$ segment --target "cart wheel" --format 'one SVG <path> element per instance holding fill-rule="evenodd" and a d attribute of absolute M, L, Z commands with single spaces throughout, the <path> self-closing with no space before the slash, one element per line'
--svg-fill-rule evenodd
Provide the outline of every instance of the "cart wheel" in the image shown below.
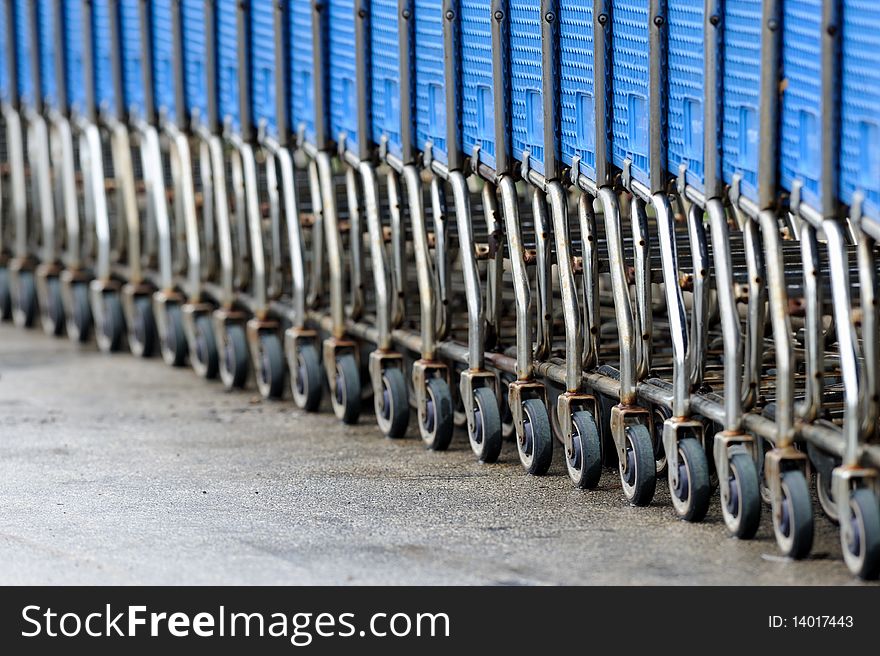
<path fill-rule="evenodd" d="M 502 446 L 502 424 L 498 404 L 494 390 L 489 387 L 478 387 L 474 392 L 473 404 L 474 420 L 474 427 L 468 427 L 468 436 L 471 447 L 480 462 L 492 463 L 498 460 Z"/>
<path fill-rule="evenodd" d="M 220 376 L 225 388 L 229 390 L 245 387 L 249 365 L 249 354 L 245 330 L 240 324 L 226 324 L 223 342 L 223 354 L 220 364 Z"/>
<path fill-rule="evenodd" d="M 824 474 L 823 470 L 816 468 L 816 490 L 820 505 L 825 515 L 835 524 L 839 523 L 838 513 L 831 486 L 831 478 L 830 474 Z"/>
<path fill-rule="evenodd" d="M 320 405 L 323 390 L 321 365 L 317 350 L 312 344 L 305 343 L 298 347 L 295 361 L 288 364 L 292 371 L 296 370 L 296 375 L 291 377 L 291 388 L 293 399 L 298 408 L 311 412 L 317 411 Z"/>
<path fill-rule="evenodd" d="M 877 498 L 870 489 L 862 488 L 853 491 L 850 496 L 849 507 L 849 521 L 850 533 L 848 537 L 841 529 L 841 544 L 845 562 L 852 573 L 865 580 L 875 580 L 880 574 L 880 509 Z"/>
<path fill-rule="evenodd" d="M 509 404 L 509 382 L 513 379 L 506 374 L 499 375 L 500 389 L 500 405 L 499 410 L 501 419 L 502 433 L 502 437 L 504 441 L 513 441 L 516 437 L 516 433 L 512 413 Z"/>
<path fill-rule="evenodd" d="M 540 399 L 528 399 L 522 402 L 523 422 L 522 435 L 517 441 L 517 445 L 520 461 L 530 475 L 541 475 L 546 473 L 552 461 L 552 432 L 546 407 Z"/>
<path fill-rule="evenodd" d="M 359 371 L 354 356 L 349 353 L 337 356 L 336 361 L 336 382 L 331 398 L 334 413 L 338 419 L 347 424 L 356 424 L 359 418 L 361 407 L 361 388 Z"/>
<path fill-rule="evenodd" d="M 185 365 L 188 348 L 183 323 L 183 317 L 180 307 L 175 304 L 167 304 L 165 308 L 166 317 L 165 326 L 165 333 L 162 337 L 161 348 L 163 360 L 170 366 L 179 367 Z"/>
<path fill-rule="evenodd" d="M 50 277 L 46 279 L 47 290 L 47 296 L 45 304 L 41 309 L 41 315 L 42 325 L 45 333 L 50 336 L 58 337 L 64 335 L 65 321 L 65 317 L 63 300 L 61 292 L 61 281 L 56 277 Z"/>
<path fill-rule="evenodd" d="M 653 445 L 648 428 L 642 425 L 625 426 L 626 452 L 626 461 L 618 464 L 625 496 L 632 505 L 639 506 L 646 506 L 651 503 L 656 489 L 656 466 Z"/>
<path fill-rule="evenodd" d="M 427 448 L 436 451 L 442 451 L 447 449 L 451 441 L 454 425 L 453 409 L 451 393 L 446 380 L 442 378 L 432 377 L 427 380 L 426 387 L 426 402 L 423 411 L 419 413 L 419 423 L 420 435 Z"/>
<path fill-rule="evenodd" d="M 336 357 L 336 387 L 330 397 L 333 408 L 333 412 L 339 420 L 346 424 L 356 424 L 361 413 L 361 378 L 358 368 L 357 362 L 351 352 Z"/>
<path fill-rule="evenodd" d="M 33 271 L 20 271 L 18 277 L 18 285 L 12 289 L 12 306 L 13 320 L 16 326 L 20 328 L 29 328 L 33 326 L 37 312 L 37 300 L 34 276 Z"/>
<path fill-rule="evenodd" d="M 0 321 L 9 321 L 12 317 L 12 303 L 10 293 L 8 271 L 5 267 L 0 269 Z"/>
<path fill-rule="evenodd" d="M 382 395 L 376 395 L 374 405 L 377 423 L 382 433 L 388 438 L 397 439 L 405 436 L 409 421 L 409 405 L 406 381 L 401 369 L 394 367 L 388 367 L 382 371 Z"/>
<path fill-rule="evenodd" d="M 129 344 L 131 352 L 137 357 L 148 358 L 154 354 L 158 340 L 157 331 L 152 308 L 152 300 L 150 296 L 136 296 L 133 300 L 133 311 L 132 324 L 129 328 Z"/>
<path fill-rule="evenodd" d="M 673 483 L 671 470 L 668 476 L 669 484 L 673 506 L 677 514 L 686 521 L 695 522 L 702 521 L 708 510 L 710 496 L 711 492 L 708 469 L 705 453 L 700 441 L 692 437 L 688 437 L 678 441 L 679 462 L 677 484 Z"/>
<path fill-rule="evenodd" d="M 117 293 L 102 293 L 101 302 L 102 318 L 97 337 L 99 349 L 104 353 L 118 352 L 122 347 L 125 330 L 125 320 L 120 299 Z"/>
<path fill-rule="evenodd" d="M 739 453 L 732 456 L 729 462 L 728 482 L 731 496 L 726 500 L 722 499 L 722 513 L 726 524 L 731 533 L 740 539 L 752 539 L 756 533 L 760 523 L 761 507 L 761 502 L 758 473 L 754 462 L 750 456 L 744 453 Z"/>
<path fill-rule="evenodd" d="M 773 523 L 776 540 L 783 554 L 794 559 L 801 559 L 807 556 L 812 546 L 813 536 L 813 517 L 809 489 L 804 476 L 802 472 L 794 470 L 783 472 L 781 484 L 782 492 L 781 507 L 773 510 Z"/>
<path fill-rule="evenodd" d="M 285 381 L 285 364 L 282 344 L 277 334 L 268 332 L 259 335 L 259 360 L 255 363 L 257 386 L 262 398 L 276 400 L 282 398 Z"/>
<path fill-rule="evenodd" d="M 575 486 L 581 489 L 593 489 L 598 485 L 602 471 L 601 441 L 598 427 L 591 413 L 586 410 L 579 410 L 572 415 L 572 423 L 573 433 L 571 437 L 571 448 L 566 453 L 566 462 L 568 473 Z"/>
<path fill-rule="evenodd" d="M 67 333 L 70 340 L 80 344 L 85 343 L 89 338 L 93 321 L 89 297 L 89 289 L 87 283 L 78 282 L 73 284 L 71 288 L 72 306 L 66 314 Z"/>
<path fill-rule="evenodd" d="M 655 405 L 652 410 L 653 432 L 652 437 L 657 476 L 660 477 L 668 474 L 667 469 L 667 459 L 663 444 L 663 428 L 664 422 L 672 416 L 671 410 L 665 406 L 661 405 Z"/>
<path fill-rule="evenodd" d="M 191 348 L 190 359 L 194 371 L 201 377 L 207 379 L 215 379 L 219 372 L 219 360 L 216 339 L 212 319 L 205 314 L 196 316 L 194 324 L 194 343 Z"/>

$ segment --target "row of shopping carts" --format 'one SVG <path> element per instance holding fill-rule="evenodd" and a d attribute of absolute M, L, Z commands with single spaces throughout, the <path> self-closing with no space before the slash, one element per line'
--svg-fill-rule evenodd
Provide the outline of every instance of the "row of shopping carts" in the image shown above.
<path fill-rule="evenodd" d="M 235 387 L 254 384 L 267 399 L 288 396 L 303 410 L 317 411 L 326 392 L 337 418 L 353 424 L 370 398 L 382 434 L 402 438 L 413 423 L 429 449 L 447 449 L 456 426 L 464 427 L 477 459 L 492 463 L 511 438 L 528 473 L 545 474 L 558 441 L 573 485 L 591 490 L 616 466 L 625 496 L 636 506 L 652 502 L 658 477 L 667 477 L 674 512 L 690 522 L 704 519 L 716 490 L 726 526 L 737 538 L 753 538 L 766 503 L 781 552 L 800 559 L 811 550 L 814 528 L 812 480 L 821 511 L 839 524 L 843 559 L 854 574 L 870 579 L 880 572 L 880 429 L 880 320 L 877 295 L 880 263 L 880 4 L 863 0 L 2 0 L 2 224 L 0 228 L 0 307 L 3 317 L 112 352 L 126 348 Z"/>

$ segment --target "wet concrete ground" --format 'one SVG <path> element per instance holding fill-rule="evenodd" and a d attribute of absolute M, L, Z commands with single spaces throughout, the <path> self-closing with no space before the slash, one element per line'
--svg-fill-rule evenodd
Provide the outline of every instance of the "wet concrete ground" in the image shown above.
<path fill-rule="evenodd" d="M 298 412 L 290 402 L 261 402 L 254 391 L 224 393 L 219 383 L 202 383 L 189 369 L 171 370 L 159 360 L 139 361 L 128 355 L 108 356 L 6 325 L 0 327 L 0 563 L 0 584 L 854 584 L 841 559 L 836 528 L 820 515 L 812 559 L 794 563 L 778 557 L 767 511 L 757 539 L 744 543 L 728 537 L 715 498 L 707 521 L 697 526 L 676 520 L 663 483 L 651 508 L 631 508 L 624 499 L 615 470 L 606 470 L 600 490 L 584 493 L 571 487 L 558 448 L 550 475 L 539 479 L 524 475 L 512 444 L 505 445 L 500 465 L 479 465 L 472 456 L 465 435 L 458 432 L 449 453 L 426 452 L 415 437 L 395 442 L 381 438 L 366 407 L 359 426 L 343 427 L 327 411 L 313 416 Z"/>

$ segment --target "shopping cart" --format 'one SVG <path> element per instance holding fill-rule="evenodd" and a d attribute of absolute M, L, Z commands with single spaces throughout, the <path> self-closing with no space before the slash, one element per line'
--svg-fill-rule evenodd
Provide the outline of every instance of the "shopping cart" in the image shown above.
<path fill-rule="evenodd" d="M 40 226 L 52 221 L 51 190 L 48 151 L 48 131 L 40 110 L 41 90 L 39 80 L 37 41 L 31 27 L 34 23 L 30 4 L 24 0 L 9 0 L 5 7 L 9 93 L 9 100 L 3 105 L 7 138 L 6 143 L 9 165 L 9 201 L 12 220 L 13 258 L 6 263 L 13 321 L 20 327 L 32 327 L 39 311 L 36 280 L 36 270 L 39 263 Z M 39 217 L 40 225 L 34 225 L 32 218 Z"/>

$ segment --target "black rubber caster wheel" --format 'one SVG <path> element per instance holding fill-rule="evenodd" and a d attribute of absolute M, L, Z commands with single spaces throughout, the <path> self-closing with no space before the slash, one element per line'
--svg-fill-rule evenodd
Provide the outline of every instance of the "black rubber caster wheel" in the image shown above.
<path fill-rule="evenodd" d="M 249 367 L 249 355 L 246 334 L 244 327 L 238 324 L 226 324 L 223 339 L 223 354 L 220 360 L 220 376 L 225 388 L 229 390 L 242 388 L 246 385 Z"/>
<path fill-rule="evenodd" d="M 49 336 L 58 337 L 64 335 L 65 325 L 65 320 L 64 305 L 61 290 L 61 282 L 59 278 L 53 276 L 46 279 L 46 297 L 41 308 L 41 320 L 44 332 Z"/>
<path fill-rule="evenodd" d="M 153 312 L 152 297 L 144 295 L 133 298 L 132 323 L 129 327 L 129 348 L 134 356 L 144 358 L 148 358 L 153 356 L 158 345 L 158 333 Z"/>
<path fill-rule="evenodd" d="M 122 349 L 125 332 L 125 320 L 120 297 L 115 293 L 103 293 L 101 299 L 101 324 L 98 328 L 97 340 L 99 348 L 102 352 L 109 353 L 117 352 Z"/>
<path fill-rule="evenodd" d="M 334 413 L 339 420 L 346 424 L 354 424 L 358 422 L 361 410 L 361 386 L 359 370 L 353 354 L 347 353 L 336 357 L 336 370 L 335 384 L 331 396 L 331 403 Z"/>
<path fill-rule="evenodd" d="M 14 286 L 12 290 L 12 312 L 14 324 L 20 328 L 31 328 L 34 324 L 38 310 L 38 302 L 34 275 L 32 271 L 20 271 L 18 275 L 18 285 Z"/>
<path fill-rule="evenodd" d="M 671 470 L 668 479 L 673 507 L 680 518 L 690 522 L 698 522 L 704 519 L 708 510 L 711 492 L 708 465 L 705 452 L 700 441 L 692 437 L 686 437 L 678 441 L 678 455 L 679 461 L 677 483 L 673 482 Z"/>
<path fill-rule="evenodd" d="M 762 500 L 760 495 L 759 478 L 755 463 L 747 453 L 737 453 L 732 456 L 729 461 L 728 483 L 730 492 L 728 499 L 721 499 L 722 515 L 728 528 L 733 535 L 740 539 L 750 539 L 754 537 L 758 529 L 760 522 Z"/>
<path fill-rule="evenodd" d="M 275 400 L 280 399 L 283 395 L 285 383 L 285 364 L 282 345 L 277 333 L 264 333 L 259 335 L 259 360 L 255 365 L 258 390 L 263 398 Z"/>
<path fill-rule="evenodd" d="M 665 406 L 659 405 L 655 405 L 652 409 L 653 432 L 652 437 L 657 476 L 660 477 L 667 475 L 667 459 L 663 443 L 663 426 L 665 421 L 672 416 L 671 410 Z"/>
<path fill-rule="evenodd" d="M 630 503 L 635 506 L 648 506 L 653 499 L 656 487 L 656 465 L 653 444 L 648 428 L 641 425 L 631 425 L 625 427 L 625 444 L 626 461 L 619 463 L 620 475 L 625 496 Z"/>
<path fill-rule="evenodd" d="M 471 447 L 480 462 L 487 463 L 496 462 L 500 454 L 502 446 L 502 422 L 497 400 L 494 390 L 489 387 L 480 387 L 474 390 L 473 399 L 474 425 L 468 428 L 468 436 Z"/>
<path fill-rule="evenodd" d="M 601 477 L 602 467 L 601 440 L 598 427 L 591 413 L 586 410 L 579 410 L 572 415 L 572 425 L 571 448 L 566 451 L 566 463 L 568 474 L 575 486 L 581 489 L 592 489 L 597 486 Z"/>
<path fill-rule="evenodd" d="M 381 431 L 386 437 L 396 439 L 404 437 L 408 428 L 409 418 L 409 406 L 407 385 L 403 372 L 398 367 L 390 367 L 382 371 L 382 393 L 376 396 L 374 404 L 377 423 Z"/>
<path fill-rule="evenodd" d="M 195 372 L 202 378 L 211 380 L 217 378 L 219 371 L 219 359 L 213 323 L 209 315 L 200 315 L 195 318 L 194 325 L 194 342 L 190 349 L 190 361 Z"/>
<path fill-rule="evenodd" d="M 817 467 L 816 472 L 816 478 L 815 482 L 817 495 L 821 508 L 830 521 L 836 524 L 839 522 L 838 513 L 831 486 L 831 477 L 830 472 L 827 473 Z"/>
<path fill-rule="evenodd" d="M 308 343 L 304 343 L 299 345 L 294 358 L 289 358 L 288 365 L 291 371 L 291 389 L 294 402 L 297 407 L 308 412 L 314 412 L 318 410 L 320 405 L 323 391 L 323 373 L 318 352 L 314 345 Z"/>
<path fill-rule="evenodd" d="M 8 270 L 5 268 L 0 268 L 0 321 L 9 321 L 12 317 L 12 302 L 10 292 Z"/>
<path fill-rule="evenodd" d="M 781 507 L 773 510 L 773 523 L 776 540 L 783 554 L 794 559 L 801 559 L 807 556 L 811 550 L 813 539 L 813 516 L 809 488 L 802 472 L 795 470 L 783 471 L 781 484 L 782 492 Z"/>
<path fill-rule="evenodd" d="M 166 304 L 165 309 L 165 332 L 161 340 L 161 350 L 163 359 L 168 366 L 179 367 L 185 366 L 188 348 L 183 322 L 183 315 L 180 307 L 175 304 Z"/>
<path fill-rule="evenodd" d="M 428 379 L 426 385 L 426 400 L 425 407 L 419 418 L 419 428 L 421 437 L 427 448 L 436 451 L 446 450 L 451 442 L 454 426 L 454 413 L 451 392 L 445 379 L 434 377 Z"/>
<path fill-rule="evenodd" d="M 87 283 L 80 282 L 72 284 L 70 291 L 72 304 L 66 313 L 66 326 L 68 337 L 73 343 L 82 344 L 87 342 L 91 334 L 93 320 L 89 297 L 89 288 Z"/>
<path fill-rule="evenodd" d="M 546 473 L 552 461 L 553 437 L 549 419 L 546 407 L 541 399 L 527 399 L 522 404 L 523 421 L 522 432 L 522 438 L 517 440 L 518 451 L 521 463 L 528 473 L 534 475 L 542 475 Z"/>
<path fill-rule="evenodd" d="M 874 580 L 880 576 L 880 508 L 877 498 L 871 489 L 861 488 L 851 492 L 849 503 L 849 536 L 841 530 L 841 544 L 845 562 L 852 573 L 864 580 Z"/>

